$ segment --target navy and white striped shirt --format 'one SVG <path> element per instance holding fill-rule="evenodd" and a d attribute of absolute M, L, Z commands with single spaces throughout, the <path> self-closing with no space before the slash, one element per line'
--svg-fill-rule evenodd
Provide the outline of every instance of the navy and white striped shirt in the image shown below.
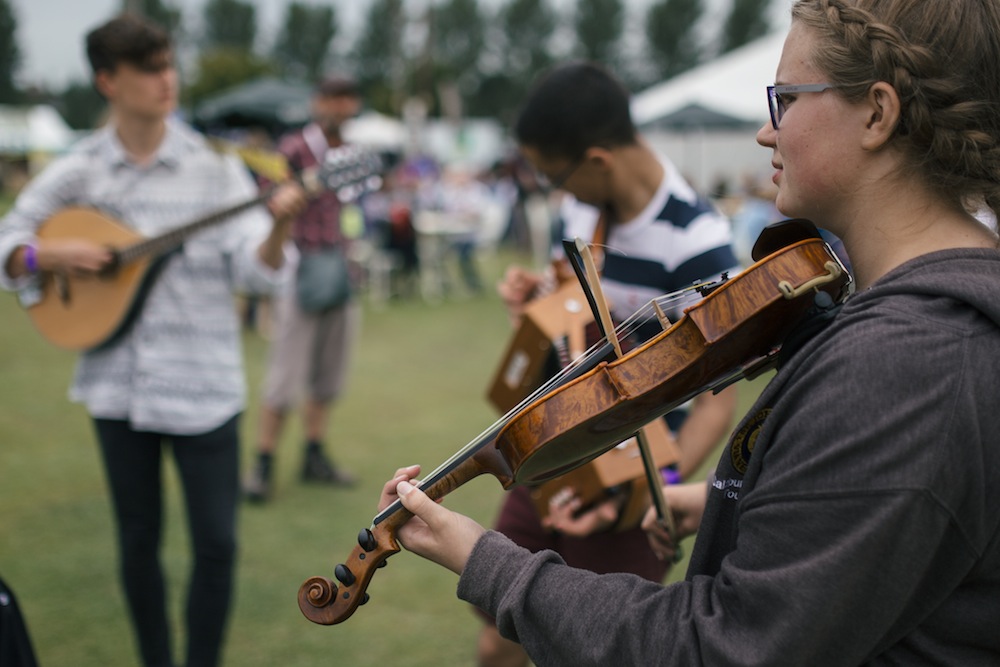
<path fill-rule="evenodd" d="M 731 244 L 731 226 L 729 220 L 686 182 L 671 162 L 662 156 L 658 156 L 664 168 L 664 177 L 656 193 L 643 211 L 633 220 L 616 222 L 610 226 L 603 244 L 604 260 L 601 283 L 617 320 L 624 320 L 654 298 L 669 294 L 703 281 L 715 279 L 725 272 L 735 275 L 740 268 Z M 566 238 L 593 239 L 599 214 L 596 208 L 567 197 L 560 210 Z M 682 308 L 695 302 L 701 297 L 694 291 L 673 304 L 667 313 L 674 319 L 680 316 Z"/>
<path fill-rule="evenodd" d="M 633 220 L 616 222 L 608 227 L 602 248 L 604 256 L 601 284 L 616 321 L 623 322 L 655 298 L 676 292 L 697 283 L 715 280 L 725 272 L 734 277 L 741 269 L 731 245 L 731 223 L 710 202 L 695 191 L 665 157 L 658 155 L 664 170 L 664 177 L 656 193 L 642 212 Z M 594 239 L 599 213 L 597 209 L 568 196 L 560 207 L 564 238 L 579 238 L 589 242 Z M 691 290 L 662 306 L 672 321 L 679 319 L 684 309 L 702 298 L 699 292 Z M 687 415 L 688 403 L 672 411 L 666 418 L 671 430 L 677 432 Z M 659 323 L 650 322 L 638 334 L 636 344 L 661 332 Z"/>

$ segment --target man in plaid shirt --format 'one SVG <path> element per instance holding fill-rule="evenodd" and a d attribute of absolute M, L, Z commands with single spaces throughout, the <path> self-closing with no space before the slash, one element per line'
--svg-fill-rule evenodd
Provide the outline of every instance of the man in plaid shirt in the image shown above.
<path fill-rule="evenodd" d="M 275 335 L 270 352 L 261 405 L 257 457 L 244 483 L 247 499 L 257 502 L 266 501 L 271 496 L 273 457 L 288 413 L 295 405 L 303 388 L 307 390 L 303 413 L 306 440 L 302 473 L 303 481 L 348 486 L 354 483 L 354 477 L 335 466 L 322 448 L 331 406 L 342 392 L 352 345 L 360 323 L 360 306 L 350 299 L 344 304 L 322 312 L 305 312 L 298 303 L 295 284 L 276 296 L 276 318 Z M 341 126 L 360 111 L 361 101 L 357 86 L 352 80 L 337 75 L 321 80 L 315 90 L 312 102 L 312 122 L 281 139 L 278 149 L 288 160 L 290 167 L 297 172 L 321 163 L 328 149 L 342 145 Z M 340 223 L 342 206 L 335 192 L 325 191 L 315 196 L 294 223 L 291 235 L 303 256 L 336 248 L 346 253 L 349 241 L 342 232 Z"/>

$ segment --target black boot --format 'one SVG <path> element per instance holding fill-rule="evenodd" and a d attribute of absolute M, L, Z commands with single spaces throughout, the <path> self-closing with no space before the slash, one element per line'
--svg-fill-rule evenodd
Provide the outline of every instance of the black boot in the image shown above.
<path fill-rule="evenodd" d="M 262 503 L 269 500 L 272 488 L 271 477 L 273 455 L 269 453 L 260 453 L 254 465 L 243 482 L 243 489 L 246 499 L 252 502 Z"/>
<path fill-rule="evenodd" d="M 357 480 L 354 476 L 336 467 L 325 454 L 320 443 L 311 440 L 306 446 L 302 476 L 303 482 L 313 482 L 348 487 L 355 485 Z"/>

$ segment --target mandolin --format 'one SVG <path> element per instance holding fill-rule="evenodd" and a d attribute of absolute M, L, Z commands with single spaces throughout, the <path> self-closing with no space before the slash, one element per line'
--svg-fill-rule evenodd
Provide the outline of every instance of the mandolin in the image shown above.
<path fill-rule="evenodd" d="M 80 276 L 65 273 L 43 272 L 41 276 L 41 299 L 27 309 L 29 317 L 42 336 L 57 346 L 78 351 L 98 349 L 117 339 L 128 327 L 140 311 L 145 297 L 170 253 L 180 247 L 192 234 L 226 221 L 233 216 L 265 202 L 274 191 L 274 187 L 264 190 L 257 196 L 233 206 L 214 212 L 154 237 L 144 237 L 120 222 L 92 208 L 72 207 L 61 210 L 41 224 L 37 232 L 38 239 L 85 239 L 109 246 L 113 255 L 111 263 L 97 275 Z M 383 167 L 381 157 L 350 145 L 329 150 L 322 164 L 303 173 L 298 177 L 306 191 L 314 194 L 323 189 L 336 190 L 348 199 L 377 186 Z"/>

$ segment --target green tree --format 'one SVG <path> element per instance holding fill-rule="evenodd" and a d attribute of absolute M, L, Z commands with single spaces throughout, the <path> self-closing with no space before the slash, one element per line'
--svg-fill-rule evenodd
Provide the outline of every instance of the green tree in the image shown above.
<path fill-rule="evenodd" d="M 254 79 L 275 73 L 275 67 L 271 61 L 260 58 L 247 51 L 232 49 L 214 49 L 203 52 L 198 58 L 197 77 L 184 92 L 184 103 L 192 108 L 208 97 L 216 93 Z"/>
<path fill-rule="evenodd" d="M 771 29 L 767 14 L 771 4 L 771 0 L 733 0 L 733 4 L 723 29 L 720 53 L 726 53 L 746 44 L 753 40 L 766 34 Z"/>
<path fill-rule="evenodd" d="M 331 43 L 337 32 L 337 23 L 335 11 L 332 6 L 311 6 L 300 2 L 292 1 L 286 8 L 285 20 L 274 50 L 274 56 L 284 74 L 292 78 L 302 78 L 314 82 L 321 74 L 330 49 Z"/>
<path fill-rule="evenodd" d="M 377 110 L 392 114 L 400 114 L 406 93 L 412 92 L 407 84 L 407 66 L 403 49 L 403 37 L 406 20 L 402 0 L 372 0 L 358 38 L 353 45 L 350 56 L 354 72 L 368 105 Z"/>
<path fill-rule="evenodd" d="M 507 0 L 499 9 L 494 20 L 489 21 L 490 26 L 484 60 L 487 64 L 477 94 L 470 102 L 470 114 L 494 117 L 506 124 L 511 122 L 534 78 L 553 63 L 553 58 L 549 49 L 549 42 L 557 26 L 557 15 L 546 0 Z"/>
<path fill-rule="evenodd" d="M 506 37 L 504 48 L 504 70 L 514 77 L 526 76 L 531 78 L 552 64 L 553 59 L 548 46 L 551 37 L 557 26 L 557 16 L 546 0 L 511 0 L 501 8 L 499 19 Z"/>
<path fill-rule="evenodd" d="M 249 52 L 253 50 L 256 37 L 256 9 L 254 5 L 240 0 L 208 0 L 204 7 L 203 13 L 205 25 L 205 46 L 211 48 L 226 48 Z"/>
<path fill-rule="evenodd" d="M 75 82 L 69 84 L 58 96 L 55 101 L 55 105 L 70 127 L 79 130 L 92 129 L 98 125 L 106 109 L 106 103 L 90 82 Z"/>
<path fill-rule="evenodd" d="M 649 62 L 652 67 L 653 80 L 662 80 L 676 75 L 696 65 L 701 60 L 702 55 L 694 28 L 704 11 L 701 0 L 657 0 L 648 10 L 645 24 L 646 28 L 647 45 L 650 53 Z"/>
<path fill-rule="evenodd" d="M 158 24 L 172 34 L 180 27 L 182 15 L 179 8 L 165 4 L 160 0 L 122 0 L 122 10 L 138 13 Z"/>
<path fill-rule="evenodd" d="M 622 0 L 578 0 L 576 8 L 575 28 L 580 52 L 585 58 L 603 63 L 616 69 L 619 62 L 618 51 L 616 46 L 621 37 L 624 25 L 625 11 Z"/>
<path fill-rule="evenodd" d="M 0 0 L 0 103 L 12 103 L 19 100 L 20 95 L 14 79 L 21 62 L 21 53 L 17 41 L 17 19 L 8 0 Z"/>
<path fill-rule="evenodd" d="M 429 53 L 435 88 L 439 96 L 455 96 L 462 101 L 462 108 L 467 106 L 468 98 L 474 96 L 480 80 L 479 60 L 484 46 L 484 27 L 477 0 L 448 0 L 429 11 L 430 25 Z M 461 113 L 462 109 L 450 109 L 455 113 Z M 444 106 L 449 106 L 446 100 L 441 100 Z"/>
<path fill-rule="evenodd" d="M 256 34 L 256 10 L 254 5 L 240 0 L 208 0 L 203 9 L 204 31 L 196 68 L 196 79 L 182 92 L 182 100 L 186 106 L 193 108 L 210 95 L 264 75 L 275 73 L 276 68 L 270 61 L 258 57 L 253 51 Z"/>

